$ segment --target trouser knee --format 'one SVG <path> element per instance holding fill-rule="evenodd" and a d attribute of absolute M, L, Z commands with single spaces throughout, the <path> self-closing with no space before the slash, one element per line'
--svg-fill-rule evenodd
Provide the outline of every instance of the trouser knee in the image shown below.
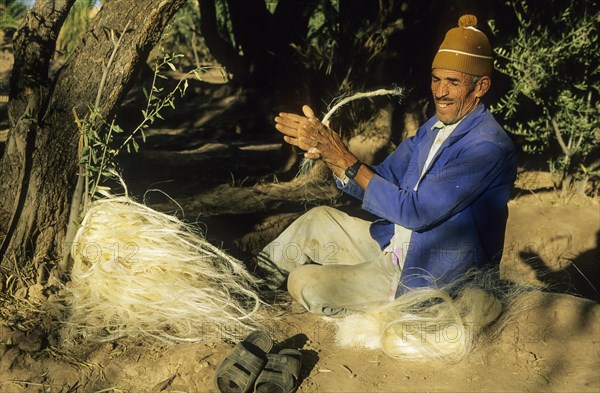
<path fill-rule="evenodd" d="M 303 305 L 306 310 L 312 313 L 336 317 L 340 317 L 345 316 L 348 312 L 347 308 L 335 305 L 333 299 L 328 299 L 328 296 L 323 293 L 324 285 L 328 285 L 324 281 L 320 279 L 320 271 L 323 267 L 316 265 L 304 265 L 294 270 L 289 274 L 288 281 L 288 291 L 293 298 L 299 303 Z"/>
<path fill-rule="evenodd" d="M 300 303 L 305 304 L 304 293 L 308 286 L 309 287 L 311 272 L 309 271 L 313 269 L 305 269 L 308 267 L 313 267 L 309 265 L 301 266 L 291 271 L 288 277 L 287 285 L 288 291 L 293 298 Z"/>

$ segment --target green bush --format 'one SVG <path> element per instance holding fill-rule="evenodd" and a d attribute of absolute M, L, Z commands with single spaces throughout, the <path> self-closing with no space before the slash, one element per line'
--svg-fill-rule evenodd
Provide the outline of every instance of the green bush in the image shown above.
<path fill-rule="evenodd" d="M 511 77 L 511 89 L 492 109 L 504 116 L 507 130 L 523 138 L 523 151 L 534 154 L 547 154 L 549 167 L 557 189 L 565 196 L 590 191 L 588 186 L 590 178 L 597 177 L 600 164 L 598 157 L 600 143 L 598 85 L 600 51 L 598 47 L 598 24 L 600 17 L 599 11 L 586 1 L 571 0 L 567 2 L 548 0 L 533 3 L 520 0 L 512 2 L 518 28 L 515 33 L 497 46 L 496 70 Z M 489 25 L 497 36 L 507 33 L 498 31 L 492 21 Z"/>
<path fill-rule="evenodd" d="M 215 62 L 204 42 L 204 39 L 199 31 L 200 21 L 200 14 L 198 0 L 188 0 L 185 4 L 174 16 L 161 39 L 160 47 L 167 53 L 179 53 L 184 55 L 175 60 L 178 66 L 193 66 L 199 69 L 203 63 L 211 63 Z"/>
<path fill-rule="evenodd" d="M 320 0 L 314 10 L 309 20 L 307 35 L 302 45 L 292 45 L 306 69 L 321 77 L 322 85 L 327 87 L 320 92 L 322 100 L 333 102 L 337 99 L 363 91 L 370 90 L 384 86 L 388 88 L 393 86 L 384 83 L 386 76 L 382 72 L 388 46 L 388 40 L 391 35 L 404 28 L 403 23 L 397 16 L 399 4 L 391 0 L 383 0 L 377 3 L 365 3 L 358 5 L 338 0 Z M 389 98 L 384 101 L 361 100 L 350 103 L 344 112 L 344 116 L 337 119 L 336 128 L 345 136 L 352 136 L 365 130 L 359 124 L 365 120 L 374 121 L 380 113 L 382 102 L 389 102 Z"/>
<path fill-rule="evenodd" d="M 56 50 L 59 55 L 68 58 L 79 44 L 82 36 L 87 30 L 91 19 L 95 14 L 95 8 L 98 2 L 97 0 L 76 0 L 71 9 L 61 29 L 56 44 Z"/>
<path fill-rule="evenodd" d="M 22 19 L 25 15 L 27 11 L 27 7 L 24 5 L 22 0 L 0 0 L 0 30 L 4 35 L 9 36 L 13 34 L 18 27 Z M 0 44 L 2 43 L 0 39 Z"/>

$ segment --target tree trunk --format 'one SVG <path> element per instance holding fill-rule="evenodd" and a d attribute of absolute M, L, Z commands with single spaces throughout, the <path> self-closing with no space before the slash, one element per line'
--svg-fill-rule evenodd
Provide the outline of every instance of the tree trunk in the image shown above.
<path fill-rule="evenodd" d="M 60 71 L 54 81 L 48 81 L 48 64 L 54 50 L 55 40 L 66 14 L 75 0 L 38 0 L 17 32 L 15 40 L 15 62 L 11 78 L 9 110 L 11 129 L 0 167 L 0 224 L 5 234 L 0 249 L 0 270 L 4 275 L 28 265 L 45 274 L 55 265 L 63 251 L 70 202 L 77 174 L 79 133 L 73 117 L 73 109 L 81 119 L 87 115 L 96 98 L 106 64 L 113 50 L 111 32 L 124 37 L 106 76 L 98 110 L 107 118 L 113 116 L 133 80 L 138 67 L 145 61 L 151 48 L 157 43 L 164 28 L 174 13 L 184 4 L 185 0 L 112 0 L 103 2 L 102 8 L 92 22 L 79 47 Z M 39 269 L 45 264 L 49 269 Z M 37 277 L 39 283 L 45 277 Z"/>
<path fill-rule="evenodd" d="M 40 123 L 42 99 L 48 90 L 50 83 L 48 76 L 49 62 L 55 48 L 55 40 L 66 17 L 75 0 L 62 1 L 38 1 L 26 16 L 20 28 L 16 33 L 13 41 L 14 49 L 14 65 L 10 80 L 10 91 L 8 109 L 9 120 L 11 129 L 4 154 L 0 163 L 0 227 L 3 231 L 0 246 L 0 266 L 3 271 L 9 271 L 20 265 L 25 265 L 23 258 L 26 250 L 30 250 L 31 245 L 24 241 L 20 250 L 10 240 L 19 238 L 26 239 L 32 230 L 31 208 L 25 206 L 35 191 L 36 184 L 31 184 L 34 149 Z M 25 220 L 20 226 L 20 219 Z M 34 180 L 39 183 L 39 178 Z"/>
<path fill-rule="evenodd" d="M 198 0 L 201 14 L 201 31 L 210 52 L 233 76 L 242 86 L 275 91 L 282 81 L 289 82 L 289 75 L 296 75 L 299 81 L 302 75 L 297 75 L 298 67 L 301 66 L 295 58 L 291 44 L 301 44 L 306 37 L 309 19 L 317 4 L 318 0 L 288 0 L 279 2 L 273 15 L 269 13 L 264 0 L 226 0 L 232 31 L 235 41 L 235 47 L 220 35 L 217 19 L 216 0 Z"/>
<path fill-rule="evenodd" d="M 247 77 L 248 71 L 248 66 L 244 57 L 240 55 L 232 45 L 219 34 L 217 19 L 217 14 L 215 0 L 198 0 L 201 17 L 200 29 L 206 45 L 210 52 L 220 64 L 226 68 L 228 72 L 233 75 L 233 80 L 243 84 Z"/>

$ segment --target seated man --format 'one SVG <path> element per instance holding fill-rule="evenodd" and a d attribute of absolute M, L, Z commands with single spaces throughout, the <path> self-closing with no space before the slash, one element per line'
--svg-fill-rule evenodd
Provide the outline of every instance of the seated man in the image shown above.
<path fill-rule="evenodd" d="M 416 135 L 402 142 L 394 152 L 378 165 L 371 167 L 363 164 L 349 151 L 335 132 L 318 121 L 310 107 L 303 106 L 304 116 L 284 112 L 275 118 L 277 130 L 284 134 L 285 141 L 306 151 L 305 157 L 324 160 L 336 176 L 339 188 L 362 201 L 362 208 L 381 218 L 372 223 L 348 215 L 333 208 L 318 207 L 301 216 L 259 254 L 259 266 L 268 271 L 267 282 L 275 288 L 283 284 L 287 275 L 289 293 L 308 310 L 321 315 L 341 316 L 392 300 L 411 288 L 440 287 L 460 277 L 471 268 L 497 267 L 501 258 L 508 212 L 507 203 L 516 175 L 515 149 L 510 139 L 481 101 L 491 85 L 490 75 L 493 69 L 492 51 L 486 35 L 475 28 L 477 21 L 474 16 L 466 15 L 459 19 L 459 27 L 449 30 L 433 61 L 431 77 L 431 87 L 436 113 L 418 129 Z"/>

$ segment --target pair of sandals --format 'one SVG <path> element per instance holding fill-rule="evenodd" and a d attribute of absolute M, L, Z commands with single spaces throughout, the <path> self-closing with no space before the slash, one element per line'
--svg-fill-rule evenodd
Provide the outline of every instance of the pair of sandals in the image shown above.
<path fill-rule="evenodd" d="M 235 346 L 218 367 L 214 376 L 214 387 L 218 393 L 245 393 L 253 391 L 257 393 L 290 393 L 295 392 L 298 386 L 299 373 L 301 366 L 301 352 L 295 349 L 283 349 L 276 354 L 270 352 L 273 346 L 273 342 L 271 338 L 266 332 L 258 330 L 252 332 L 243 340 Z"/>

